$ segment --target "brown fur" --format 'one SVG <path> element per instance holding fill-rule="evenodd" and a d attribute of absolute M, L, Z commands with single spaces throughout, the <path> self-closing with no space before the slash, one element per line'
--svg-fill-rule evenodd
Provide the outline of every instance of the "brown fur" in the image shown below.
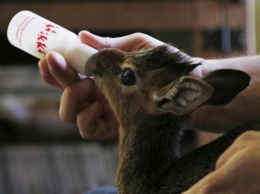
<path fill-rule="evenodd" d="M 223 71 L 217 71 L 204 79 L 199 79 L 188 75 L 190 71 L 200 64 L 194 64 L 191 57 L 180 51 L 176 52 L 172 50 L 170 46 L 164 45 L 147 50 L 128 53 L 115 49 L 107 49 L 100 51 L 95 55 L 91 59 L 87 70 L 88 74 L 95 76 L 95 81 L 108 99 L 120 125 L 120 158 L 117 176 L 117 185 L 119 194 L 155 194 L 180 193 L 186 190 L 208 173 L 213 170 L 216 160 L 220 155 L 235 139 L 240 134 L 248 129 L 248 127 L 242 127 L 205 146 L 198 149 L 179 159 L 177 153 L 180 141 L 179 132 L 184 124 L 188 121 L 190 112 L 203 104 L 221 105 L 227 103 L 248 85 L 250 79 L 245 73 L 231 70 Z M 122 79 L 126 69 L 130 69 L 134 74 L 135 79 L 131 79 L 128 75 L 126 81 Z M 253 122 L 251 125 L 259 129 L 259 122 Z"/>

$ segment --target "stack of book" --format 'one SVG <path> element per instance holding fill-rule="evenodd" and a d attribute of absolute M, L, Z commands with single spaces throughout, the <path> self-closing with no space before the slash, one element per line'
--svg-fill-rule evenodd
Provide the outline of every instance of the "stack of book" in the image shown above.
<path fill-rule="evenodd" d="M 78 194 L 102 186 L 113 186 L 116 172 L 116 168 L 118 160 L 118 147 L 116 143 L 112 143 L 104 145 L 99 143 L 89 143 L 68 144 L 38 145 L 8 145 L 0 147 L 0 194 L 74 194 Z"/>

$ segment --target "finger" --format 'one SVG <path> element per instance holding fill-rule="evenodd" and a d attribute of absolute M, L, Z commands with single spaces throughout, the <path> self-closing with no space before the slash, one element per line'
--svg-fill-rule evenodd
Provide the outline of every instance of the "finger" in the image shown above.
<path fill-rule="evenodd" d="M 94 81 L 90 78 L 86 78 L 76 82 L 66 87 L 62 95 L 61 100 L 59 113 L 61 118 L 63 121 L 71 123 L 76 122 L 76 117 L 78 113 L 79 112 L 83 109 L 89 107 L 92 102 L 88 100 L 92 97 L 95 89 Z"/>
<path fill-rule="evenodd" d="M 64 58 L 59 54 L 55 52 L 51 52 L 47 54 L 46 59 L 48 63 L 49 72 L 51 73 L 51 74 L 63 88 L 64 88 L 73 83 L 79 80 L 80 78 L 77 72 L 70 67 L 66 62 Z"/>
<path fill-rule="evenodd" d="M 40 60 L 38 64 L 39 68 L 40 75 L 43 80 L 50 85 L 54 87 L 56 87 L 60 89 L 64 89 L 62 87 L 52 75 L 49 70 L 47 61 L 45 60 L 47 59 L 43 59 L 41 60 Z"/>
<path fill-rule="evenodd" d="M 232 144 L 234 145 L 230 145 L 232 146 L 228 148 L 218 159 L 216 163 L 215 169 L 219 169 L 223 167 L 227 162 L 230 158 L 231 157 L 235 154 L 243 149 L 241 145 L 236 144 Z"/>
<path fill-rule="evenodd" d="M 231 183 L 233 178 L 228 172 L 231 172 L 228 170 L 229 171 L 225 171 L 226 169 L 224 170 L 217 170 L 209 174 L 193 186 L 187 191 L 181 194 L 195 194 L 193 193 L 200 194 L 217 194 L 222 193 L 220 194 L 234 193 L 230 191 L 232 190 L 236 190 L 235 185 Z M 238 179 L 234 179 L 237 180 L 239 183 L 239 180 Z"/>
<path fill-rule="evenodd" d="M 249 146 L 253 146 L 255 142 L 258 142 L 260 138 L 260 133 L 255 131 L 247 131 L 239 136 L 229 148 L 218 158 L 216 165 L 216 169 L 218 169 L 225 165 L 230 158 L 231 157 L 247 149 L 248 149 Z"/>
<path fill-rule="evenodd" d="M 77 118 L 77 123 L 79 130 L 81 136 L 86 139 L 95 139 L 96 134 L 98 130 L 98 125 L 103 125 L 99 122 L 102 112 L 102 107 L 100 103 L 96 102 L 93 102 L 89 107 L 82 110 L 82 111 L 78 113 Z"/>
<path fill-rule="evenodd" d="M 89 45 L 89 46 L 94 48 L 98 50 L 105 48 L 109 48 L 111 46 L 106 46 L 104 42 L 105 42 L 105 38 L 95 35 L 87 31 L 82 31 L 79 33 L 79 37 L 82 43 Z"/>
<path fill-rule="evenodd" d="M 83 109 L 77 115 L 77 122 L 80 132 L 81 136 L 86 139 L 93 139 L 97 140 L 108 139 L 117 138 L 118 136 L 118 123 L 114 114 L 107 100 L 103 94 L 99 89 L 98 87 L 93 87 L 93 93 L 92 98 L 96 101 L 92 103 L 91 103 L 88 108 L 87 106 Z"/>
<path fill-rule="evenodd" d="M 205 177 L 200 181 L 193 186 L 187 191 L 180 193 L 183 194 L 209 194 L 211 190 L 211 189 L 207 183 L 207 182 L 211 180 L 211 177 L 214 177 L 214 174 L 212 173 L 210 174 Z M 213 192 L 212 194 L 214 194 Z"/>
<path fill-rule="evenodd" d="M 77 116 L 77 122 L 80 133 L 81 136 L 86 139 L 91 139 L 100 140 L 116 138 L 118 137 L 118 128 L 114 126 L 107 120 L 102 117 L 103 110 L 103 106 L 98 102 L 95 102 L 87 109 L 82 110 Z"/>
<path fill-rule="evenodd" d="M 138 50 L 151 47 L 152 46 L 156 46 L 164 44 L 164 43 L 154 38 L 142 33 L 135 33 L 128 35 L 120 37 L 115 38 L 105 37 L 101 37 L 93 34 L 87 31 L 83 31 L 79 33 L 79 36 L 82 42 L 98 50 L 105 48 L 118 48 L 125 51 L 131 51 Z"/>

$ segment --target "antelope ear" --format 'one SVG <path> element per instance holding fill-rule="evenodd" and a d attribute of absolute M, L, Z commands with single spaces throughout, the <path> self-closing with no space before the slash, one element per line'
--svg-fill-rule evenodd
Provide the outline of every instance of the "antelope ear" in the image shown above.
<path fill-rule="evenodd" d="M 214 93 L 207 103 L 206 104 L 218 106 L 219 105 L 224 105 L 230 102 L 231 100 L 248 86 L 251 79 L 249 75 L 244 72 L 236 70 L 225 69 L 221 70 L 218 70 L 213 72 L 203 79 L 206 83 L 210 84 L 214 89 Z"/>
<path fill-rule="evenodd" d="M 176 115 L 183 115 L 188 113 L 192 111 L 210 99 L 214 91 L 213 87 L 202 80 L 197 78 L 195 78 L 188 76 L 184 76 L 161 89 L 154 95 L 154 99 L 156 103 L 157 107 L 158 107 L 165 112 L 170 112 Z"/>
<path fill-rule="evenodd" d="M 157 106 L 159 108 L 164 112 L 168 112 L 172 113 L 176 115 L 183 115 L 191 112 L 200 106 L 204 104 L 217 105 L 223 105 L 229 102 L 239 93 L 246 88 L 250 80 L 249 76 L 245 73 L 240 71 L 232 70 L 217 70 L 212 73 L 203 79 L 196 78 L 189 76 L 184 76 L 175 81 L 156 92 L 154 96 L 153 96 Z"/>

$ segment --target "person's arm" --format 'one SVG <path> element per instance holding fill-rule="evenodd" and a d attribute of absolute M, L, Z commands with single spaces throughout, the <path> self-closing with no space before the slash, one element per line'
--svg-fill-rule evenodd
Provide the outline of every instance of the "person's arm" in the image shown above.
<path fill-rule="evenodd" d="M 250 85 L 243 91 L 232 101 L 227 105 L 218 107 L 204 106 L 200 108 L 193 113 L 193 122 L 190 127 L 211 132 L 223 132 L 247 121 L 255 118 L 260 117 L 260 110 L 259 112 L 260 104 L 260 56 L 247 56 L 245 57 L 238 57 L 226 59 L 205 60 L 202 65 L 198 67 L 194 70 L 194 74 L 203 77 L 212 71 L 219 69 L 235 69 L 243 71 L 249 74 L 251 77 Z"/>

